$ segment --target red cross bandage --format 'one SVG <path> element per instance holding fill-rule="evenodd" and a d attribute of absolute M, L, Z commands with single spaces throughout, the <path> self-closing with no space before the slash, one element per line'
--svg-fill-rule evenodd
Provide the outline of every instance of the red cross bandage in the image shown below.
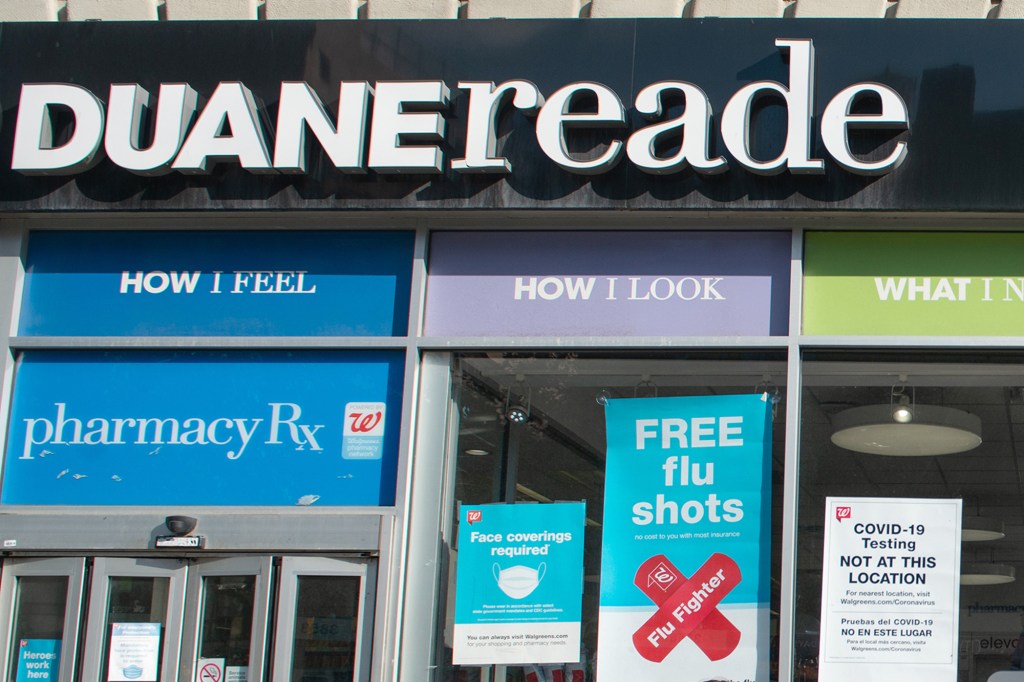
<path fill-rule="evenodd" d="M 633 635 L 634 646 L 645 659 L 659 663 L 687 637 L 711 660 L 720 660 L 734 651 L 739 643 L 741 633 L 716 607 L 722 599 L 740 583 L 741 575 L 738 565 L 726 555 L 715 552 L 689 580 L 663 555 L 653 556 L 642 564 L 635 575 L 634 584 L 660 608 Z"/>

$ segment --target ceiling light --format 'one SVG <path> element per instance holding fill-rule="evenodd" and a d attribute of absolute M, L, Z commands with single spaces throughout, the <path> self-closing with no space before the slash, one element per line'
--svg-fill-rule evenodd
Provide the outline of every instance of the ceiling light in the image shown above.
<path fill-rule="evenodd" d="M 1003 564 L 986 563 L 982 564 L 964 564 L 961 570 L 960 584 L 970 586 L 996 585 L 1009 583 L 1015 581 L 1015 567 Z"/>
<path fill-rule="evenodd" d="M 464 450 L 464 454 L 472 456 L 486 456 L 490 454 L 490 451 L 483 449 L 479 449 L 472 448 Z"/>
<path fill-rule="evenodd" d="M 512 387 L 508 387 L 506 394 L 503 417 L 510 423 L 515 424 L 524 424 L 530 419 L 530 408 L 532 400 L 532 387 L 528 388 L 526 394 L 513 400 Z M 522 375 L 517 375 L 517 383 L 522 393 L 523 383 L 523 379 Z"/>
<path fill-rule="evenodd" d="M 520 404 L 516 404 L 508 407 L 506 411 L 505 416 L 509 422 L 517 424 L 524 424 L 529 418 L 529 412 L 528 408 Z"/>
<path fill-rule="evenodd" d="M 905 395 L 901 395 L 896 400 L 893 406 L 892 417 L 895 422 L 903 424 L 910 423 L 913 419 L 913 413 L 910 396 Z"/>
<path fill-rule="evenodd" d="M 999 520 L 976 516 L 963 517 L 962 528 L 962 542 L 970 542 L 991 541 L 1001 539 L 1006 536 L 1003 522 Z"/>
<path fill-rule="evenodd" d="M 914 417 L 914 409 L 916 401 L 916 388 L 910 386 L 911 394 L 907 395 L 907 375 L 901 374 L 898 382 L 891 388 L 890 395 L 890 403 L 893 421 L 903 424 L 910 423 Z"/>
<path fill-rule="evenodd" d="M 981 444 L 981 420 L 975 415 L 958 409 L 936 406 L 914 405 L 912 421 L 906 424 L 894 421 L 892 404 L 878 404 L 846 409 L 833 417 L 833 432 L 831 439 L 834 444 L 846 449 L 861 453 L 900 456 L 926 456 L 958 453 L 970 450 Z"/>

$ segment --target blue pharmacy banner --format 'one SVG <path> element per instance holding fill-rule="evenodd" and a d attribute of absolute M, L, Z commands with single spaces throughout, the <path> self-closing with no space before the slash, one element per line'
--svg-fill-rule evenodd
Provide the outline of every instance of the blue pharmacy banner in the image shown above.
<path fill-rule="evenodd" d="M 681 669 L 687 671 L 687 679 L 768 680 L 771 406 L 765 394 L 608 400 L 606 407 L 607 448 L 598 645 L 598 680 L 678 681 Z"/>
<path fill-rule="evenodd" d="M 62 639 L 20 639 L 19 644 L 16 682 L 55 682 L 59 677 L 60 658 Z"/>
<path fill-rule="evenodd" d="M 394 501 L 405 353 L 393 351 L 157 352 L 153 351 L 77 352 L 34 351 L 24 353 L 18 363 L 0 503 L 8 504 L 57 505 L 392 505 Z"/>
<path fill-rule="evenodd" d="M 19 335 L 145 336 L 210 335 L 233 336 L 403 336 L 407 330 L 412 262 L 413 234 L 406 232 L 217 232 L 172 232 L 35 232 L 30 236 Z"/>
<path fill-rule="evenodd" d="M 460 665 L 567 663 L 580 661 L 585 513 L 585 502 L 546 504 L 500 504 L 460 507 L 453 662 Z"/>

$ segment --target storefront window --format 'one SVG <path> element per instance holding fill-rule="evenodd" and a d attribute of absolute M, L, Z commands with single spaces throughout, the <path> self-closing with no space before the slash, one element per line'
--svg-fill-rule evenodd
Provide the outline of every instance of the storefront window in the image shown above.
<path fill-rule="evenodd" d="M 1022 475 L 1024 428 L 1024 367 L 1020 357 L 928 355 L 812 355 L 806 358 L 802 422 L 794 667 L 796 681 L 817 680 L 826 663 L 819 660 L 819 640 L 839 642 L 822 635 L 836 615 L 822 612 L 823 557 L 826 525 L 842 523 L 826 515 L 826 498 L 870 498 L 885 505 L 902 498 L 962 501 L 962 543 L 942 551 L 951 557 L 960 552 L 959 577 L 951 598 L 929 606 L 923 602 L 936 598 L 929 566 L 933 557 L 940 565 L 944 558 L 932 552 L 915 562 L 909 547 L 922 539 L 882 529 L 875 540 L 892 548 L 896 570 L 879 569 L 874 556 L 869 568 L 855 568 L 856 556 L 849 557 L 850 568 L 841 571 L 844 580 L 895 606 L 904 618 L 923 618 L 910 611 L 928 608 L 938 617 L 951 613 L 958 592 L 958 627 L 951 626 L 950 656 L 960 682 L 985 682 L 1010 678 L 995 673 L 1021 670 L 1024 650 L 1024 590 L 1016 573 L 1024 557 L 1024 479 Z M 927 636 L 889 644 L 918 648 L 900 655 L 924 662 L 941 629 Z M 876 623 L 863 636 L 853 627 L 844 647 L 874 647 Z M 893 427 L 893 413 L 909 407 L 905 424 L 920 424 L 917 431 Z M 861 613 L 847 613 L 847 623 L 863 618 Z M 881 606 L 869 620 L 886 617 Z"/>
<path fill-rule="evenodd" d="M 574 354 L 488 354 L 458 356 L 454 376 L 456 465 L 453 522 L 445 546 L 448 561 L 441 583 L 447 585 L 446 604 L 437 636 L 439 680 L 466 682 L 478 680 L 496 681 L 595 680 L 597 651 L 606 458 L 605 404 L 609 399 L 765 393 L 772 407 L 771 474 L 771 615 L 763 653 L 765 667 L 776 677 L 779 554 L 783 466 L 785 361 L 772 353 L 668 356 L 660 355 L 625 355 L 613 358 Z M 460 529 L 459 506 L 495 503 L 544 504 L 563 501 L 583 501 L 586 505 L 581 658 L 580 664 L 454 666 L 452 649 L 458 565 L 457 538 Z M 685 552 L 685 540 L 680 540 L 679 550 Z"/>

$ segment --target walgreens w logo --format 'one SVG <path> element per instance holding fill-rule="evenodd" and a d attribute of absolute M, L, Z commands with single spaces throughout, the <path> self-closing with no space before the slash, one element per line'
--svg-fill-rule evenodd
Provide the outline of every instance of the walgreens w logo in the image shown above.
<path fill-rule="evenodd" d="M 386 404 L 382 403 L 348 403 L 345 408 L 344 436 L 383 436 L 385 421 Z"/>

